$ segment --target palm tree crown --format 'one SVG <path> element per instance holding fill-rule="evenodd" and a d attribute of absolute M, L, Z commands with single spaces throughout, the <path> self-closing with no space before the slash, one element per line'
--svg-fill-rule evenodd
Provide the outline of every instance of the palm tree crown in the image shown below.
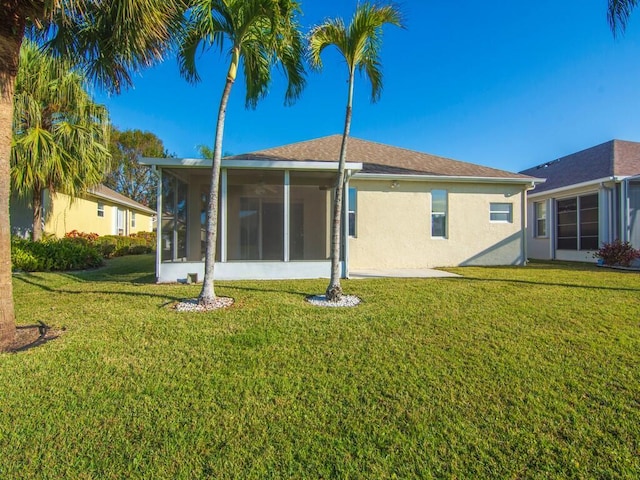
<path fill-rule="evenodd" d="M 400 11 L 393 5 L 378 5 L 365 3 L 358 6 L 349 25 L 345 25 L 342 19 L 330 19 L 312 29 L 309 38 L 309 60 L 312 67 L 319 70 L 322 66 L 321 54 L 328 46 L 334 46 L 345 59 L 349 72 L 350 77 L 354 75 L 356 70 L 362 72 L 369 78 L 371 85 L 371 102 L 376 102 L 380 97 L 383 88 L 381 65 L 379 60 L 381 45 L 382 27 L 386 24 L 402 27 L 402 21 Z"/>
<path fill-rule="evenodd" d="M 196 54 L 213 46 L 223 49 L 227 44 L 230 61 L 227 78 L 234 82 L 241 62 L 245 63 L 243 69 L 246 87 L 246 107 L 255 108 L 257 104 L 267 93 L 271 78 L 272 67 L 277 63 L 283 68 L 288 80 L 285 100 L 287 104 L 291 104 L 300 96 L 305 84 L 302 60 L 303 44 L 296 19 L 300 10 L 297 2 L 293 0 L 195 0 L 190 15 L 190 19 L 185 37 L 180 48 L 179 61 L 181 72 L 188 81 L 195 82 L 200 80 L 196 63 Z"/>
<path fill-rule="evenodd" d="M 41 206 L 40 201 L 43 190 L 58 191 L 74 197 L 99 183 L 108 169 L 110 157 L 108 150 L 109 126 L 107 107 L 94 103 L 85 89 L 83 76 L 72 68 L 71 63 L 44 53 L 33 42 L 25 42 L 22 46 L 14 100 L 13 134 L 11 156 L 11 181 L 14 191 L 23 196 L 31 195 L 34 201 L 34 240 L 39 240 L 41 232 L 39 223 Z"/>

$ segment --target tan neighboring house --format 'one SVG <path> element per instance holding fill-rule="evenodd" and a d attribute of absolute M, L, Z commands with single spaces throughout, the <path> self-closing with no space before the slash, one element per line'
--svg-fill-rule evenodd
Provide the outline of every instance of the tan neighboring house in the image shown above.
<path fill-rule="evenodd" d="M 523 265 L 526 261 L 526 194 L 540 179 L 350 137 L 349 144 L 344 207 L 342 272 L 345 277 L 358 270 L 409 269 L 463 265 Z M 335 135 L 246 154 L 226 157 L 222 160 L 216 279 L 263 279 L 328 277 L 330 273 L 330 228 L 332 199 L 342 136 Z M 160 171 L 158 243 L 156 273 L 159 282 L 174 282 L 196 272 L 201 279 L 204 270 L 206 199 L 209 188 L 211 160 L 169 158 L 155 159 L 145 158 L 140 163 L 154 166 Z"/>
<path fill-rule="evenodd" d="M 537 185 L 529 194 L 528 254 L 530 258 L 596 262 L 593 253 L 604 243 L 618 239 L 629 242 L 636 248 L 640 248 L 640 143 L 617 140 L 607 142 L 542 164 L 526 170 L 521 173 L 547 179 L 545 183 Z"/>
<path fill-rule="evenodd" d="M 73 230 L 86 233 L 96 233 L 100 235 L 128 235 L 139 232 L 148 232 L 155 229 L 155 211 L 103 185 L 99 185 L 80 197 L 72 200 L 68 195 L 59 193 L 51 195 L 49 191 L 44 192 L 44 233 L 61 237 Z M 32 228 L 32 211 L 26 200 L 13 197 L 11 204 L 10 211 L 12 234 L 28 237 Z"/>

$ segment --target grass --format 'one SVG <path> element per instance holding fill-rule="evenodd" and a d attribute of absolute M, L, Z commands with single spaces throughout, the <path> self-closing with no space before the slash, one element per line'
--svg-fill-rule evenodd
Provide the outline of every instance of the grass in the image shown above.
<path fill-rule="evenodd" d="M 303 296 L 323 291 L 326 281 L 218 282 L 217 294 L 236 298 L 232 309 L 204 314 L 175 312 L 166 307 L 176 300 L 196 296 L 197 285 L 153 285 L 153 258 L 145 256 L 114 259 L 102 270 L 69 274 L 25 274 L 14 276 L 16 310 L 20 324 L 41 321 L 66 330 L 62 337 L 39 348 L 0 357 L 0 478 L 577 478 L 640 478 L 640 275 L 580 265 L 534 264 L 524 268 L 460 268 L 463 279 L 379 279 L 344 281 L 345 292 L 363 297 L 364 303 L 354 309 L 322 309 L 306 304 Z"/>

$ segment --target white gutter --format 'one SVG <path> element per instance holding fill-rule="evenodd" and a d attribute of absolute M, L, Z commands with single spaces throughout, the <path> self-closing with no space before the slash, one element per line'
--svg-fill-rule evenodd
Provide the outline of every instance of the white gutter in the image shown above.
<path fill-rule="evenodd" d="M 455 183 L 486 183 L 525 184 L 529 184 L 533 185 L 546 182 L 546 179 L 536 178 L 518 178 L 496 177 L 460 176 L 438 175 L 414 174 L 392 174 L 360 173 L 362 172 L 353 174 L 353 178 L 359 180 L 370 180 L 425 181 L 433 181 Z"/>
<path fill-rule="evenodd" d="M 270 160 L 253 159 L 255 160 L 228 160 L 222 159 L 221 168 L 252 169 L 270 169 L 293 170 L 326 170 L 337 171 L 339 162 L 315 161 Z M 195 159 L 185 158 L 181 159 L 173 158 L 153 158 L 143 157 L 139 159 L 139 163 L 143 165 L 153 165 L 165 168 L 211 168 L 212 164 L 212 159 Z M 345 165 L 347 169 L 356 171 L 363 169 L 363 163 L 349 162 Z"/>
<path fill-rule="evenodd" d="M 552 195 L 559 192 L 568 191 L 591 186 L 598 186 L 604 182 L 612 182 L 610 181 L 618 182 L 623 180 L 628 177 L 613 176 L 609 176 L 576 184 L 572 184 L 552 189 L 539 192 L 534 192 L 529 194 L 529 198 L 534 198 L 545 195 Z"/>

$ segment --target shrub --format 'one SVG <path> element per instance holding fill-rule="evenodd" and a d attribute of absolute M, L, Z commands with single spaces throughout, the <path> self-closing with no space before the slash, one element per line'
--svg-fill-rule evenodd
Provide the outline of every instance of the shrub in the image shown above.
<path fill-rule="evenodd" d="M 78 232 L 77 230 L 73 230 L 65 234 L 64 238 L 69 238 L 78 239 L 78 238 L 87 240 L 90 244 L 94 242 L 98 239 L 99 235 L 95 233 L 90 233 Z"/>
<path fill-rule="evenodd" d="M 628 241 L 623 242 L 618 239 L 611 243 L 603 243 L 603 246 L 598 251 L 594 253 L 594 258 L 602 258 L 604 265 L 612 265 L 629 266 L 633 260 L 640 257 L 640 250 L 634 249 Z"/>
<path fill-rule="evenodd" d="M 133 234 L 129 236 L 111 235 L 100 236 L 94 233 L 85 233 L 74 230 L 65 234 L 65 238 L 75 241 L 95 246 L 104 258 L 109 258 L 133 254 L 134 255 L 145 253 L 150 253 L 155 251 L 156 241 L 156 232 L 141 232 Z"/>
<path fill-rule="evenodd" d="M 12 270 L 35 271 L 55 271 L 74 270 L 99 267 L 103 264 L 103 258 L 99 251 L 85 239 L 79 238 L 48 239 L 38 242 L 13 237 L 11 250 Z"/>
<path fill-rule="evenodd" d="M 131 245 L 128 252 L 131 255 L 135 255 L 151 253 L 152 249 L 148 246 L 144 245 Z"/>

